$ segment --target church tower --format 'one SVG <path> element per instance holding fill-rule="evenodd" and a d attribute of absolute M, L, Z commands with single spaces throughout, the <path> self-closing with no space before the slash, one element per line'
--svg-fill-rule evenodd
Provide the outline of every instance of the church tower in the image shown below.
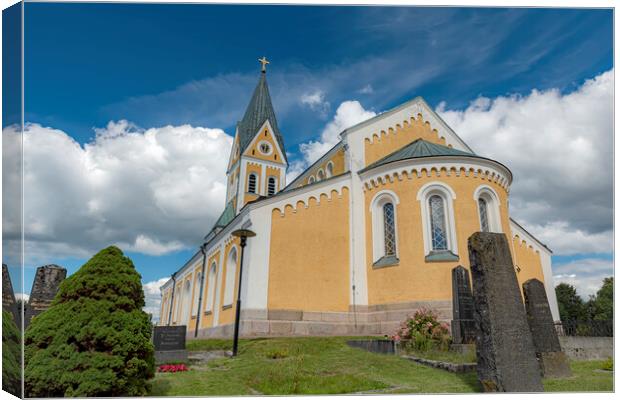
<path fill-rule="evenodd" d="M 244 205 L 262 196 L 272 196 L 284 188 L 286 171 L 288 165 L 282 136 L 279 130 L 266 79 L 266 66 L 269 62 L 264 57 L 258 60 L 262 65 L 260 77 L 249 104 L 241 121 L 237 123 L 236 131 L 227 171 L 227 204 L 233 205 L 236 215 Z"/>

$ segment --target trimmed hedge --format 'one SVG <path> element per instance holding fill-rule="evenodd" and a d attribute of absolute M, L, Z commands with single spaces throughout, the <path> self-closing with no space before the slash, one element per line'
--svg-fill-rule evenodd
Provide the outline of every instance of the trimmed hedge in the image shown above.
<path fill-rule="evenodd" d="M 33 318 L 25 335 L 25 389 L 27 397 L 139 396 L 147 393 L 147 380 L 154 376 L 154 353 L 151 337 L 152 328 L 149 316 L 143 311 L 144 297 L 140 276 L 129 258 L 124 256 L 119 248 L 112 246 L 101 251 L 61 284 L 59 291 L 49 309 Z"/>

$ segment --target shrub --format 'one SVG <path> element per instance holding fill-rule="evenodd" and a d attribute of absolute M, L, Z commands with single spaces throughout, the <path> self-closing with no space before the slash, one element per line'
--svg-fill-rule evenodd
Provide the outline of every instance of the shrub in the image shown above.
<path fill-rule="evenodd" d="M 21 397 L 21 367 L 20 363 L 21 359 L 20 342 L 20 333 L 13 319 L 13 314 L 3 310 L 2 313 L 2 389 L 18 397 Z"/>
<path fill-rule="evenodd" d="M 603 361 L 601 369 L 609 371 L 613 371 L 613 358 L 609 358 L 604 361 Z"/>
<path fill-rule="evenodd" d="M 420 309 L 412 316 L 406 319 L 401 325 L 399 329 L 392 337 L 395 341 L 405 341 L 407 345 L 416 350 L 423 351 L 428 351 L 432 349 L 447 350 L 451 342 L 451 338 L 446 324 L 438 322 L 438 316 L 434 311 L 427 309 Z"/>
<path fill-rule="evenodd" d="M 141 309 L 144 305 L 144 296 L 139 274 L 135 270 L 132 261 L 117 248 L 113 246 L 102 250 L 62 283 L 56 296 L 49 309 L 33 318 L 25 334 L 25 387 L 27 397 L 110 396 L 132 396 L 147 394 L 147 380 L 154 376 L 154 353 L 151 337 L 152 328 L 149 316 Z"/>

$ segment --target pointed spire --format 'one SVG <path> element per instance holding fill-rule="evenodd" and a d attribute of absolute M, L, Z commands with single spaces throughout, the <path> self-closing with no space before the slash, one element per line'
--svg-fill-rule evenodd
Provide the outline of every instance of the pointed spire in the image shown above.
<path fill-rule="evenodd" d="M 279 130 L 266 79 L 265 65 L 269 62 L 264 58 L 259 60 L 263 65 L 259 80 L 242 120 L 237 125 L 239 136 L 240 153 L 243 153 L 266 120 L 269 120 L 282 153 L 285 154 L 283 140 Z"/>

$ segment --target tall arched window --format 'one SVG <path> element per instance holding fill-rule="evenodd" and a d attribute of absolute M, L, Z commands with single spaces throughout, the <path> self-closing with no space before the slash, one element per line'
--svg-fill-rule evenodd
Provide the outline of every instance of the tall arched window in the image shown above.
<path fill-rule="evenodd" d="M 426 256 L 424 261 L 431 262 L 437 262 L 454 261 L 458 260 L 458 250 L 455 225 L 453 202 L 456 198 L 455 192 L 447 184 L 437 181 L 425 184 L 418 192 L 417 198 L 420 202 L 422 214 L 424 248 Z"/>
<path fill-rule="evenodd" d="M 395 256 L 396 254 L 395 222 L 394 219 L 394 205 L 388 202 L 383 205 L 383 214 L 384 236 L 384 248 L 385 256 Z"/>
<path fill-rule="evenodd" d="M 482 185 L 476 189 L 474 193 L 474 199 L 476 202 L 479 214 L 480 230 L 484 232 L 491 232 L 500 233 L 502 232 L 500 211 L 499 206 L 500 202 L 497 194 L 494 189 L 487 185 Z"/>
<path fill-rule="evenodd" d="M 191 287 L 190 280 L 186 280 L 184 286 L 183 295 L 182 322 L 183 323 L 187 324 L 189 320 L 189 316 L 191 301 Z"/>
<path fill-rule="evenodd" d="M 227 258 L 226 265 L 226 272 L 224 294 L 224 299 L 223 306 L 232 305 L 233 301 L 235 280 L 237 268 L 237 251 L 234 246 L 229 253 Z"/>
<path fill-rule="evenodd" d="M 257 176 L 253 173 L 249 175 L 248 180 L 248 192 L 251 193 L 256 193 L 257 181 Z"/>
<path fill-rule="evenodd" d="M 276 190 L 276 181 L 275 177 L 269 177 L 268 180 L 268 195 L 270 196 L 275 194 Z"/>
<path fill-rule="evenodd" d="M 216 270 L 217 267 L 214 261 L 209 268 L 208 277 L 207 289 L 206 304 L 205 311 L 210 312 L 213 310 L 213 306 L 215 286 Z"/>
<path fill-rule="evenodd" d="M 326 177 L 329 178 L 333 176 L 333 164 L 331 161 L 327 164 L 326 169 Z"/>
<path fill-rule="evenodd" d="M 478 206 L 480 221 L 481 231 L 484 232 L 489 232 L 488 208 L 488 207 L 487 203 L 485 199 L 481 197 L 481 198 L 478 199 Z"/>
<path fill-rule="evenodd" d="M 434 195 L 429 198 L 429 202 L 431 226 L 432 250 L 436 251 L 447 250 L 447 243 L 445 213 L 444 202 L 441 196 L 438 195 Z"/>
<path fill-rule="evenodd" d="M 372 220 L 373 260 L 373 267 L 384 267 L 398 264 L 398 247 L 396 206 L 398 203 L 398 198 L 394 192 L 388 190 L 384 190 L 376 194 L 371 203 L 370 209 Z"/>

